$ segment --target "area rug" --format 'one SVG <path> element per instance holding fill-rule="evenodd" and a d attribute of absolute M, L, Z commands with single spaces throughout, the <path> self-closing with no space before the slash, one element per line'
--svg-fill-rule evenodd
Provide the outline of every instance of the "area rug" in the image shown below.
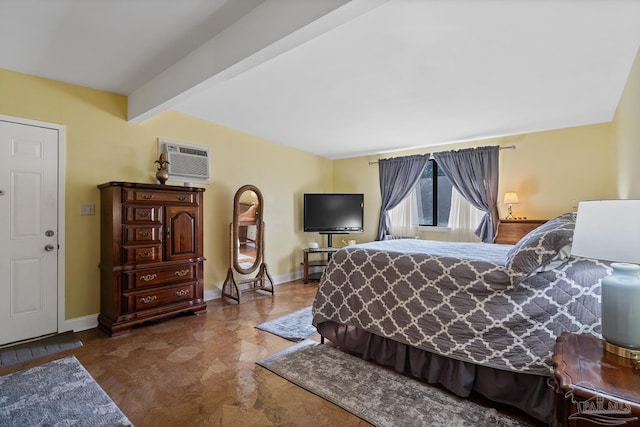
<path fill-rule="evenodd" d="M 291 341 L 302 341 L 317 333 L 317 329 L 312 324 L 312 307 L 310 306 L 289 314 L 267 322 L 257 325 L 256 328 L 263 330 L 282 337 Z"/>
<path fill-rule="evenodd" d="M 462 399 L 424 383 L 420 382 L 341 351 L 333 347 L 321 344 L 311 340 L 306 340 L 286 350 L 256 362 L 278 375 L 307 390 L 339 406 L 366 421 L 377 426 L 527 426 L 520 421 L 499 413 L 494 409 L 484 407 L 468 400 Z"/>
<path fill-rule="evenodd" d="M 0 426 L 69 426 L 73 425 L 94 426 L 132 426 L 132 424 L 74 356 L 70 356 L 28 369 L 0 377 Z"/>
<path fill-rule="evenodd" d="M 77 338 L 73 331 L 69 331 L 40 339 L 0 348 L 0 368 L 9 366 L 34 359 L 82 346 L 82 343 Z"/>

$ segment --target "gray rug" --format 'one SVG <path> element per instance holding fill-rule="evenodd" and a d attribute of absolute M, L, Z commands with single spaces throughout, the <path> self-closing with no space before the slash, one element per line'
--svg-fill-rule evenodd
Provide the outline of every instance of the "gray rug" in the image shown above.
<path fill-rule="evenodd" d="M 291 341 L 301 341 L 308 338 L 317 333 L 317 329 L 312 324 L 312 307 L 310 306 L 300 310 L 256 326 L 256 328 L 275 334 Z"/>
<path fill-rule="evenodd" d="M 0 426 L 6 426 L 133 426 L 127 418 L 79 362 L 75 357 L 71 356 L 28 369 L 0 377 Z"/>
<path fill-rule="evenodd" d="M 0 368 L 31 360 L 36 358 L 49 355 L 82 346 L 82 344 L 76 337 L 73 331 L 62 333 L 36 340 L 22 343 L 6 347 L 0 348 Z"/>
<path fill-rule="evenodd" d="M 308 339 L 284 351 L 260 360 L 258 364 L 299 386 L 337 405 L 366 421 L 377 426 L 526 426 L 522 422 L 502 414 L 491 408 L 486 408 L 471 401 L 459 398 L 451 394 L 343 352 L 335 348 Z"/>

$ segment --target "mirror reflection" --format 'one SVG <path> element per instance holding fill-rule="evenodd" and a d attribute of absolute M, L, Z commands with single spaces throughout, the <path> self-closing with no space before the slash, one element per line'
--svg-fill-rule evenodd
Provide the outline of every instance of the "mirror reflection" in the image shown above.
<path fill-rule="evenodd" d="M 238 205 L 238 216 L 237 220 L 238 224 L 238 236 L 237 259 L 239 267 L 244 270 L 251 270 L 256 268 L 257 254 L 257 248 L 259 244 L 258 224 L 259 204 L 257 193 L 252 190 L 246 190 L 240 194 Z"/>

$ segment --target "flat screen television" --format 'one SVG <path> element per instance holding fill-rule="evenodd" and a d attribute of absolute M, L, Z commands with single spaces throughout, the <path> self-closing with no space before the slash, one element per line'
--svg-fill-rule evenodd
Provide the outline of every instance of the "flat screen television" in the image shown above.
<path fill-rule="evenodd" d="M 359 232 L 363 231 L 364 194 L 322 193 L 313 193 L 311 194 L 304 194 L 304 232 L 317 232 L 325 234 L 345 234 L 351 232 Z"/>

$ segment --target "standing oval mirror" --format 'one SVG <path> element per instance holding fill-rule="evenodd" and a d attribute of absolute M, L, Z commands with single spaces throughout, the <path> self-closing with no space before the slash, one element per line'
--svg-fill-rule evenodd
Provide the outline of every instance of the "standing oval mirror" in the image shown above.
<path fill-rule="evenodd" d="M 248 274 L 253 272 L 260 266 L 262 250 L 263 203 L 262 194 L 254 185 L 245 185 L 238 190 L 234 198 L 233 223 L 232 227 L 233 251 L 233 264 L 236 271 L 241 274 Z"/>
<path fill-rule="evenodd" d="M 230 226 L 230 244 L 229 269 L 222 290 L 222 295 L 235 300 L 240 304 L 241 298 L 241 285 L 247 285 L 243 290 L 259 290 L 268 292 L 273 295 L 274 290 L 273 281 L 268 272 L 264 258 L 265 244 L 264 240 L 265 232 L 265 224 L 263 220 L 263 212 L 264 206 L 262 194 L 254 185 L 244 185 L 237 191 L 234 198 L 233 213 L 233 220 Z M 256 272 L 254 277 L 248 276 Z"/>

